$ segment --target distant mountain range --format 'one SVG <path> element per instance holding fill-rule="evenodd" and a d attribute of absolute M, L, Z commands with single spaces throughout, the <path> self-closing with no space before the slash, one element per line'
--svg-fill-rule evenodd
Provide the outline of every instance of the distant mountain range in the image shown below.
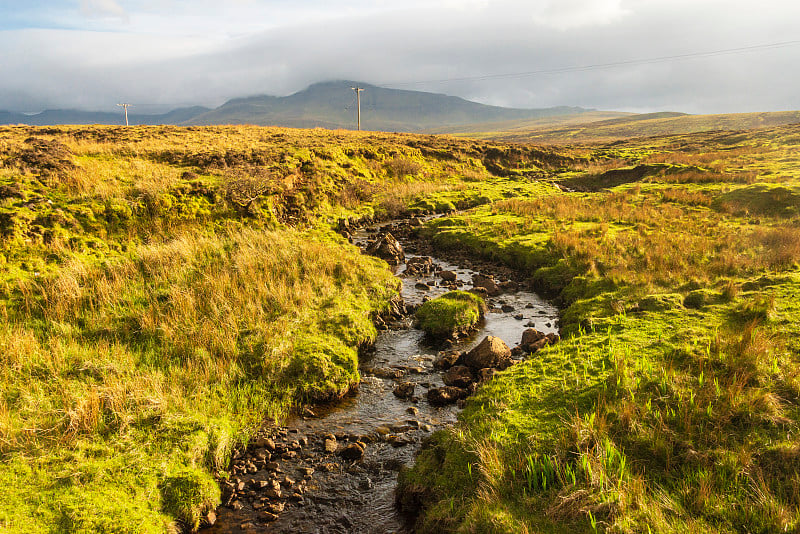
<path fill-rule="evenodd" d="M 150 125 L 157 124 L 192 125 L 249 124 L 309 128 L 314 127 L 356 129 L 356 109 L 355 92 L 350 88 L 357 86 L 365 89 L 361 94 L 362 129 L 386 131 L 415 131 L 450 128 L 468 124 L 517 120 L 528 120 L 585 113 L 589 110 L 577 107 L 557 107 L 542 109 L 516 109 L 480 104 L 457 97 L 433 93 L 383 88 L 358 82 L 336 81 L 315 84 L 300 92 L 284 97 L 266 95 L 232 99 L 214 110 L 202 107 L 181 108 L 159 115 L 138 115 L 133 108 L 128 114 L 131 125 Z M 118 113 L 69 110 L 48 110 L 34 115 L 0 111 L 0 124 L 56 125 L 67 124 L 125 124 L 122 111 Z"/>

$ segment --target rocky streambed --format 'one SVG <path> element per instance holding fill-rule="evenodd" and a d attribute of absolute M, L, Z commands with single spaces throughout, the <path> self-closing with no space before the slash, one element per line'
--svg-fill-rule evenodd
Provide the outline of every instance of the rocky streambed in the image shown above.
<path fill-rule="evenodd" d="M 362 381 L 356 393 L 330 406 L 308 409 L 282 427 L 264 427 L 247 450 L 235 451 L 228 480 L 222 480 L 223 504 L 208 516 L 207 533 L 254 532 L 291 533 L 409 533 L 409 518 L 403 517 L 395 505 L 395 490 L 399 468 L 411 464 L 423 440 L 434 431 L 454 423 L 460 406 L 482 381 L 490 380 L 494 372 L 512 365 L 529 353 L 557 340 L 557 309 L 531 292 L 509 271 L 463 258 L 456 260 L 438 257 L 413 237 L 417 219 L 355 230 L 348 236 L 363 249 L 385 258 L 403 281 L 402 300 L 394 302 L 391 310 L 376 321 L 380 333 L 372 350 L 361 356 Z M 486 297 L 489 310 L 477 332 L 445 340 L 431 340 L 413 326 L 413 312 L 423 301 L 454 289 L 472 290 Z"/>

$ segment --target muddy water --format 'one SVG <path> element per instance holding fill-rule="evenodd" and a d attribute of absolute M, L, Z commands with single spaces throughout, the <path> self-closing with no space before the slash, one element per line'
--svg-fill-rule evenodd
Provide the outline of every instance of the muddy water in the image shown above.
<path fill-rule="evenodd" d="M 430 347 L 421 331 L 410 327 L 411 318 L 407 318 L 380 332 L 373 352 L 362 359 L 361 372 L 363 379 L 357 393 L 328 408 L 288 421 L 286 428 L 267 430 L 277 446 L 266 451 L 268 458 L 248 464 L 247 455 L 237 462 L 250 465 L 249 472 L 233 474 L 234 493 L 224 492 L 226 503 L 217 510 L 217 523 L 205 532 L 334 533 L 410 533 L 408 518 L 401 517 L 394 504 L 394 494 L 399 468 L 411 464 L 423 438 L 456 421 L 458 406 L 434 407 L 427 403 L 425 394 L 429 388 L 443 386 L 440 374 L 433 369 L 432 363 L 440 347 Z M 481 329 L 449 349 L 467 350 L 489 335 L 500 337 L 511 347 L 518 343 L 526 324 L 546 333 L 557 331 L 557 309 L 532 293 L 521 291 L 488 299 L 490 310 Z M 433 275 L 411 277 L 404 275 L 405 265 L 394 268 L 403 283 L 402 296 L 407 304 L 416 305 L 447 291 Z M 443 269 L 455 272 L 464 289 L 471 289 L 470 281 L 474 271 L 434 257 L 433 261 Z M 349 461 L 340 456 L 342 449 L 357 440 L 367 444 L 362 459 Z M 400 399 L 392 393 L 398 382 L 414 382 L 415 391 L 412 400 Z M 274 479 L 282 482 L 280 498 L 262 496 L 263 486 Z M 376 230 L 368 228 L 357 232 L 353 241 L 363 247 Z M 335 435 L 337 451 L 325 452 L 325 437 L 331 442 Z M 426 291 L 415 286 L 420 283 L 434 282 Z M 406 261 L 415 255 L 406 253 Z"/>

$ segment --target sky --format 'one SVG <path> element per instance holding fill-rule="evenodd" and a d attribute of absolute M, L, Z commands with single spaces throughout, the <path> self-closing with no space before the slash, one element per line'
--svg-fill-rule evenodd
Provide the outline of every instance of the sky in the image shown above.
<path fill-rule="evenodd" d="M 667 111 L 706 113 L 800 110 L 800 3 L 795 0 L 457 0 L 77 0 L 0 0 L 0 110 L 34 113 L 46 109 L 118 110 L 116 103 L 129 102 L 141 113 L 157 113 L 190 105 L 218 106 L 232 98 L 264 94 L 286 96 L 319 81 L 355 80 L 376 85 L 449 94 L 488 104 L 525 108 L 541 108 L 561 105 L 636 112 Z"/>

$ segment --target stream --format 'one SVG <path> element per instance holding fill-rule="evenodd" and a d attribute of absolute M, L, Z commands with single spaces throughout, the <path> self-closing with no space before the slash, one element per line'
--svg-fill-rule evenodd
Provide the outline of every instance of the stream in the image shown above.
<path fill-rule="evenodd" d="M 373 351 L 362 356 L 360 366 L 362 381 L 357 392 L 330 406 L 316 407 L 286 422 L 283 428 L 263 428 L 248 450 L 235 453 L 229 481 L 222 481 L 223 504 L 207 518 L 213 525 L 202 530 L 206 533 L 260 532 L 271 533 L 410 533 L 414 518 L 403 517 L 395 506 L 395 490 L 399 468 L 411 465 L 424 437 L 457 421 L 458 403 L 439 407 L 430 405 L 425 397 L 428 389 L 443 386 L 442 375 L 432 364 L 442 347 L 431 346 L 422 331 L 411 327 L 413 315 L 394 319 L 381 326 Z M 477 332 L 448 346 L 447 350 L 468 351 L 488 335 L 499 337 L 512 349 L 528 326 L 545 333 L 558 332 L 557 309 L 530 291 L 514 291 L 487 298 L 489 312 Z M 395 274 L 404 282 L 401 294 L 407 310 L 450 290 L 440 278 L 432 274 L 406 275 L 404 263 L 393 267 Z M 405 263 L 419 254 L 417 241 L 408 238 L 408 223 L 398 222 L 357 229 L 352 236 L 352 241 L 362 249 L 383 230 L 391 230 L 405 249 Z M 441 270 L 456 273 L 459 289 L 469 290 L 476 267 L 484 274 L 494 274 L 487 267 L 465 260 L 458 265 L 426 253 Z M 394 392 L 396 385 L 407 382 L 415 384 L 412 398 L 399 398 Z"/>

